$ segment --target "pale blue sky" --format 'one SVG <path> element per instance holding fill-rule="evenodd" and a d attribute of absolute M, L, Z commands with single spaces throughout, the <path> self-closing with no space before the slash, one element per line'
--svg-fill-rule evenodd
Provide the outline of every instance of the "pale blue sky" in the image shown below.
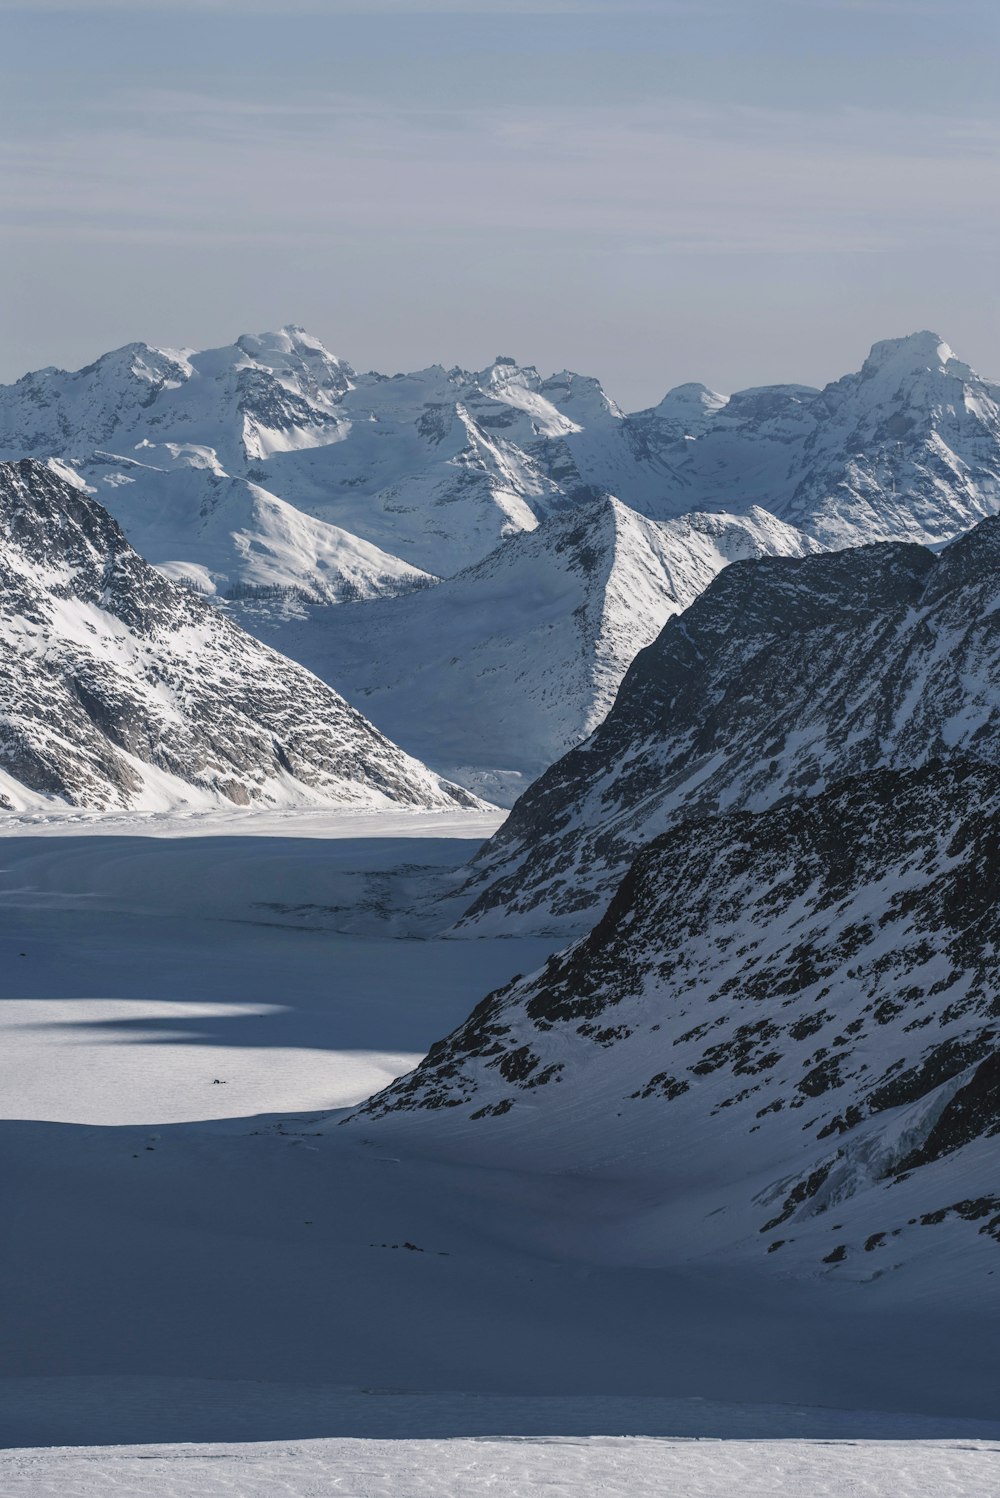
<path fill-rule="evenodd" d="M 997 284 L 1000 213 L 1000 9 L 995 0 L 651 0 L 638 5 L 568 0 L 369 0 L 362 6 L 334 0 L 119 0 L 0 0 L 1 256 L 8 290 L 0 325 L 0 379 L 48 362 L 75 366 L 129 339 L 202 346 L 289 321 L 302 322 L 360 368 L 403 369 L 434 361 L 480 366 L 501 351 L 549 370 L 567 365 L 597 375 L 626 406 L 649 403 L 681 379 L 701 379 L 723 390 L 780 379 L 818 383 L 858 365 L 872 340 L 931 326 L 984 373 L 1000 379 L 1000 295 Z"/>

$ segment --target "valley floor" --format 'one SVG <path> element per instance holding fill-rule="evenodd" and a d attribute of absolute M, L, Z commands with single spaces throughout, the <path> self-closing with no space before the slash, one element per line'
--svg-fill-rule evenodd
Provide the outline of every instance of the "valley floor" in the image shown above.
<path fill-rule="evenodd" d="M 575 1494 L 824 1494 L 984 1494 L 1000 1487 L 1000 1379 L 979 1306 L 954 1287 L 902 1283 L 873 1302 L 868 1286 L 750 1271 L 723 1278 L 707 1264 L 653 1269 L 629 1263 L 627 1210 L 620 1253 L 591 1252 L 620 1204 L 593 1182 L 470 1168 L 390 1151 L 361 1125 L 340 1129 L 341 1111 L 410 1066 L 491 988 L 542 963 L 549 944 L 539 939 L 441 940 L 425 908 L 498 819 L 467 814 L 360 816 L 304 814 L 17 821 L 0 823 L 0 1136 L 4 1225 L 0 1245 L 0 1491 L 7 1495 L 297 1495 Z"/>

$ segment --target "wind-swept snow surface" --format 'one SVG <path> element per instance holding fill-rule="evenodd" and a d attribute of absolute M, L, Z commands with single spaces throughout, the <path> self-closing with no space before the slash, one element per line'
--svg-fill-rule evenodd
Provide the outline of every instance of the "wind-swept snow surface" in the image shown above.
<path fill-rule="evenodd" d="M 744 1498 L 922 1498 L 993 1498 L 1000 1478 L 1000 1447 L 988 1442 L 751 1441 L 554 1438 L 509 1440 L 314 1441 L 264 1445 L 147 1447 L 0 1453 L 0 1475 L 9 1498 L 104 1498 L 110 1493 L 142 1494 L 144 1498 L 271 1498 L 307 1498 L 344 1492 L 356 1498 L 534 1498 L 542 1491 L 550 1498 L 665 1498 L 730 1498 L 734 1490 Z"/>

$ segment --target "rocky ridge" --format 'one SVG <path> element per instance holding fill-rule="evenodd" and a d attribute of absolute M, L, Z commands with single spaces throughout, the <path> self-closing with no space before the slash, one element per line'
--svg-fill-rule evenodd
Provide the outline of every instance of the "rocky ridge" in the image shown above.
<path fill-rule="evenodd" d="M 412 1146 L 535 1170 L 579 1172 L 615 1182 L 646 1204 L 628 1232 L 639 1261 L 776 1253 L 782 1266 L 874 1279 L 925 1253 L 972 1255 L 982 1272 L 995 1268 L 1000 1219 L 992 1142 L 1000 1131 L 1000 903 L 1000 767 L 958 755 L 909 770 L 878 769 L 845 778 L 816 796 L 790 798 L 768 810 L 685 820 L 649 844 L 635 860 L 594 930 L 533 975 L 492 994 L 412 1072 L 367 1103 L 353 1121 L 381 1131 L 405 1130 Z"/>
<path fill-rule="evenodd" d="M 939 755 L 963 752 L 1000 764 L 1000 519 L 991 517 L 937 555 L 922 546 L 892 543 L 798 558 L 769 558 L 732 564 L 635 659 L 602 726 L 532 785 L 474 865 L 469 884 L 469 924 L 488 926 L 495 914 L 543 929 L 587 929 L 610 897 L 639 847 L 680 819 L 734 810 L 762 810 L 788 796 L 818 793 L 843 777 L 869 770 L 915 766 Z"/>
<path fill-rule="evenodd" d="M 8 809 L 33 811 L 70 805 L 97 809 L 330 804 L 356 807 L 401 806 L 444 808 L 474 804 L 474 797 L 447 784 L 396 747 L 324 683 L 248 635 L 201 597 L 168 581 L 137 555 L 107 511 L 43 463 L 0 463 L 0 630 L 5 644 L 0 672 L 0 798 Z"/>

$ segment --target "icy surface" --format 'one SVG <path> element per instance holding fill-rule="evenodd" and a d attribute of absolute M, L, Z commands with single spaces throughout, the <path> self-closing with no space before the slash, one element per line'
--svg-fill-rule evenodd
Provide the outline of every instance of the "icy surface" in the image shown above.
<path fill-rule="evenodd" d="M 382 1145 L 335 1110 L 463 1018 L 483 991 L 542 965 L 548 943 L 532 938 L 444 942 L 414 924 L 415 892 L 444 882 L 493 821 L 471 816 L 290 816 L 285 831 L 272 811 L 234 824 L 222 816 L 37 823 L 11 819 L 0 847 L 0 962 L 4 1119 L 0 1126 L 6 1213 L 0 1267 L 4 1351 L 0 1355 L 0 1436 L 8 1446 L 402 1437 L 723 1435 L 749 1439 L 995 1439 L 996 1392 L 991 1339 L 982 1335 L 984 1300 L 960 1280 L 908 1281 L 888 1295 L 845 1279 L 787 1277 L 772 1260 L 718 1269 L 668 1253 L 636 1260 L 636 1232 L 648 1205 L 628 1187 L 576 1174 L 480 1168 Z M 134 1481 L 128 1455 L 108 1452 L 73 1470 L 71 1457 L 6 1457 L 5 1492 L 17 1482 Z M 402 1468 L 385 1472 L 380 1448 L 353 1448 L 401 1492 L 418 1453 L 394 1444 Z M 464 1452 L 442 1444 L 442 1485 Z M 265 1463 L 264 1482 L 296 1479 Z M 511 1478 L 524 1484 L 540 1469 L 520 1466 Z M 518 1442 L 497 1457 L 528 1461 Z"/>

